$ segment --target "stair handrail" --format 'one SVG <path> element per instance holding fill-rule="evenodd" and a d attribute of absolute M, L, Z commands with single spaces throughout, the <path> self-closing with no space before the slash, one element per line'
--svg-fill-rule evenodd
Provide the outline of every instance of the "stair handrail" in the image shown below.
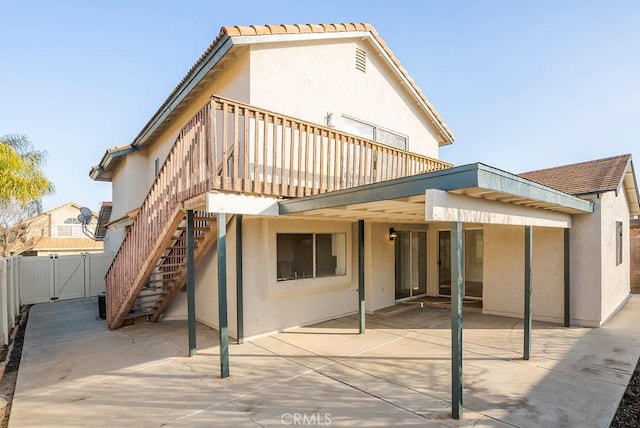
<path fill-rule="evenodd" d="M 152 184 L 106 274 L 107 292 L 107 321 L 111 328 L 113 319 L 124 304 L 132 300 L 133 291 L 142 287 L 137 278 L 156 244 L 167 231 L 166 225 L 181 207 L 181 203 L 214 190 L 288 197 L 296 197 L 332 191 L 451 167 L 453 165 L 423 155 L 392 147 L 358 136 L 214 95 L 182 128 Z"/>

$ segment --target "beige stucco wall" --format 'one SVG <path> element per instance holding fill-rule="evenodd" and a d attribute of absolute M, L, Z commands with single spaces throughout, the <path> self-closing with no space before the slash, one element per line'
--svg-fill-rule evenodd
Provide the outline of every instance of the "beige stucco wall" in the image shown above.
<path fill-rule="evenodd" d="M 571 322 L 578 325 L 589 326 L 597 326 L 600 322 L 600 307 L 601 291 L 600 282 L 602 277 L 601 266 L 601 247 L 600 243 L 601 219 L 600 200 L 594 197 L 594 214 L 573 215 L 570 243 L 570 252 L 571 266 L 570 270 L 571 280 Z"/>
<path fill-rule="evenodd" d="M 365 289 L 366 311 L 370 312 L 393 305 L 395 301 L 395 247 L 393 242 L 388 239 L 390 225 L 385 223 L 375 223 L 365 222 Z"/>
<path fill-rule="evenodd" d="M 76 219 L 79 214 L 80 214 L 79 209 L 77 206 L 70 204 L 66 204 L 59 207 L 48 212 L 50 219 L 50 225 L 58 225 L 63 224 L 66 219 L 71 218 Z"/>
<path fill-rule="evenodd" d="M 105 252 L 109 252 L 115 255 L 124 239 L 127 230 L 123 227 L 115 229 L 111 228 L 105 236 L 104 241 L 103 240 Z"/>
<path fill-rule="evenodd" d="M 438 145 L 435 137 L 436 133 L 434 126 L 416 104 L 385 63 L 365 42 L 348 40 L 321 41 L 304 45 L 299 42 L 255 45 L 251 47 L 251 104 L 323 125 L 328 112 L 333 114 L 335 127 L 341 129 L 340 117 L 344 114 L 408 136 L 408 150 L 438 159 Z M 355 52 L 356 46 L 367 51 L 367 68 L 365 73 L 355 69 Z"/>
<path fill-rule="evenodd" d="M 629 213 L 628 204 L 624 190 L 617 195 L 613 192 L 607 192 L 600 197 L 601 214 L 601 234 L 602 238 L 601 247 L 602 254 L 601 305 L 600 322 L 604 323 L 619 309 L 620 305 L 624 303 L 630 292 L 630 253 L 629 230 Z M 622 261 L 621 265 L 616 265 L 616 221 L 622 222 L 623 238 L 623 250 Z"/>
<path fill-rule="evenodd" d="M 316 322 L 358 311 L 357 232 L 357 223 L 348 222 L 318 221 L 314 222 L 285 219 L 262 219 L 245 216 L 243 223 L 244 243 L 243 249 L 244 267 L 244 314 L 245 335 L 249 337 Z M 276 233 L 347 233 L 347 276 L 280 282 L 276 282 Z M 365 222 L 365 271 L 366 309 L 368 313 L 395 304 L 395 269 L 394 243 L 389 240 L 389 227 L 394 227 L 398 230 L 427 230 L 427 225 L 409 225 Z M 213 327 L 218 326 L 217 275 L 217 248 L 214 246 L 196 272 L 196 308 L 197 320 Z M 232 337 L 236 335 L 235 241 L 235 223 L 231 221 L 228 228 L 227 269 L 228 291 L 229 332 Z M 180 293 L 166 315 L 165 319 L 186 319 L 186 293 Z"/>
<path fill-rule="evenodd" d="M 312 223 L 300 220 L 252 218 L 245 216 L 243 222 L 243 262 L 244 320 L 245 336 L 249 337 L 332 318 L 355 312 L 358 308 L 357 241 L 356 223 L 324 221 Z M 347 240 L 347 275 L 343 276 L 280 282 L 276 281 L 276 233 L 300 233 L 345 233 Z M 196 317 L 198 321 L 215 328 L 218 324 L 217 275 L 217 247 L 214 245 L 196 271 Z M 229 334 L 233 337 L 237 334 L 236 323 L 235 222 L 230 221 L 227 231 L 227 282 Z M 168 312 L 166 319 L 186 318 L 186 295 L 182 292 Z"/>
<path fill-rule="evenodd" d="M 245 335 L 249 337 L 336 317 L 357 311 L 357 224 L 348 222 L 244 217 L 244 281 Z M 609 193 L 595 200 L 596 210 L 594 214 L 573 216 L 573 227 L 571 231 L 571 320 L 573 325 L 599 326 L 623 303 L 629 291 L 629 251 L 626 243 L 623 266 L 615 266 L 615 221 L 620 218 L 628 229 L 626 200 Z M 485 313 L 519 318 L 523 318 L 524 290 L 524 226 L 463 224 L 465 230 L 483 228 L 483 254 L 483 309 Z M 369 312 L 392 305 L 395 300 L 394 243 L 388 240 L 389 226 L 399 230 L 427 230 L 428 295 L 438 295 L 438 231 L 450 229 L 450 223 L 411 225 L 365 222 L 365 255 L 366 307 Z M 346 233 L 349 246 L 347 250 L 347 276 L 282 282 L 276 282 L 276 233 Z M 538 320 L 561 323 L 564 317 L 564 228 L 533 227 L 533 317 Z M 197 319 L 214 327 L 218 325 L 217 302 L 217 250 L 214 246 L 197 271 Z M 228 231 L 227 275 L 228 282 L 229 331 L 232 336 L 236 335 L 235 301 L 235 223 L 230 221 Z M 186 316 L 185 296 L 183 292 L 167 314 L 167 318 L 182 318 Z M 600 227 L 605 230 L 600 244 Z"/>
<path fill-rule="evenodd" d="M 188 108 L 183 111 L 170 127 L 165 130 L 152 145 L 143 147 L 139 151 L 128 154 L 114 172 L 112 180 L 112 220 L 122 217 L 127 212 L 139 207 L 146 197 L 155 178 L 155 160 L 159 159 L 161 167 L 184 125 L 208 102 L 211 95 L 215 94 L 248 103 L 249 97 L 249 56 L 248 49 L 244 49 L 237 52 L 237 57 L 222 71 L 217 74 L 215 79 L 209 83 L 201 93 L 192 100 Z M 110 230 L 105 243 L 114 254 L 124 239 L 124 234 L 122 230 Z"/>
<path fill-rule="evenodd" d="M 524 308 L 524 275 L 525 257 L 524 226 L 484 225 L 484 288 L 483 313 L 523 318 Z M 563 229 L 555 228 L 534 227 L 532 240 L 533 254 L 532 314 L 534 319 L 553 322 L 561 322 L 564 316 L 563 309 L 564 262 Z"/>

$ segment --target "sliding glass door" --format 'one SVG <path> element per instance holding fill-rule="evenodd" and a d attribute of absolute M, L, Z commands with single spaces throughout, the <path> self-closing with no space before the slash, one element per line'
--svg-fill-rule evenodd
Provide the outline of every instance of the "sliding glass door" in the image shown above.
<path fill-rule="evenodd" d="M 426 294 L 427 274 L 426 264 L 427 258 L 426 232 L 422 232 L 398 231 L 395 243 L 395 299 L 397 300 Z"/>
<path fill-rule="evenodd" d="M 464 296 L 477 299 L 482 298 L 483 286 L 483 229 L 472 229 L 470 230 L 464 230 L 463 249 L 464 258 L 463 275 Z M 451 250 L 450 231 L 444 230 L 439 232 L 439 251 L 438 255 L 439 291 L 440 295 L 451 296 Z"/>

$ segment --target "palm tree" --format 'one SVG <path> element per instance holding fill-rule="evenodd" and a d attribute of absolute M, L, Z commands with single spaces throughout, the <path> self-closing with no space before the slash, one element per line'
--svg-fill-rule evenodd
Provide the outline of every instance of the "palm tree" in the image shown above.
<path fill-rule="evenodd" d="M 0 137 L 0 204 L 17 203 L 24 207 L 38 202 L 43 196 L 53 193 L 54 185 L 47 178 L 42 169 L 46 159 L 46 152 L 35 150 L 31 142 L 24 135 L 8 135 Z"/>

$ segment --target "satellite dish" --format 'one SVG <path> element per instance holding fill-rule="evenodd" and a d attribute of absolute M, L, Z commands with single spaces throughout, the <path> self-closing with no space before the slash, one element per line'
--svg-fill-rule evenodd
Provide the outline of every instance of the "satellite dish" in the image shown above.
<path fill-rule="evenodd" d="M 95 234 L 88 230 L 87 226 L 93 218 L 93 214 L 90 209 L 86 207 L 80 208 L 80 213 L 77 217 L 78 221 L 82 224 L 82 230 L 84 234 L 91 238 L 95 240 Z"/>
<path fill-rule="evenodd" d="M 82 225 L 86 225 L 89 224 L 93 217 L 92 213 L 90 209 L 86 207 L 82 207 L 80 210 L 80 214 L 78 215 L 78 219 Z"/>

